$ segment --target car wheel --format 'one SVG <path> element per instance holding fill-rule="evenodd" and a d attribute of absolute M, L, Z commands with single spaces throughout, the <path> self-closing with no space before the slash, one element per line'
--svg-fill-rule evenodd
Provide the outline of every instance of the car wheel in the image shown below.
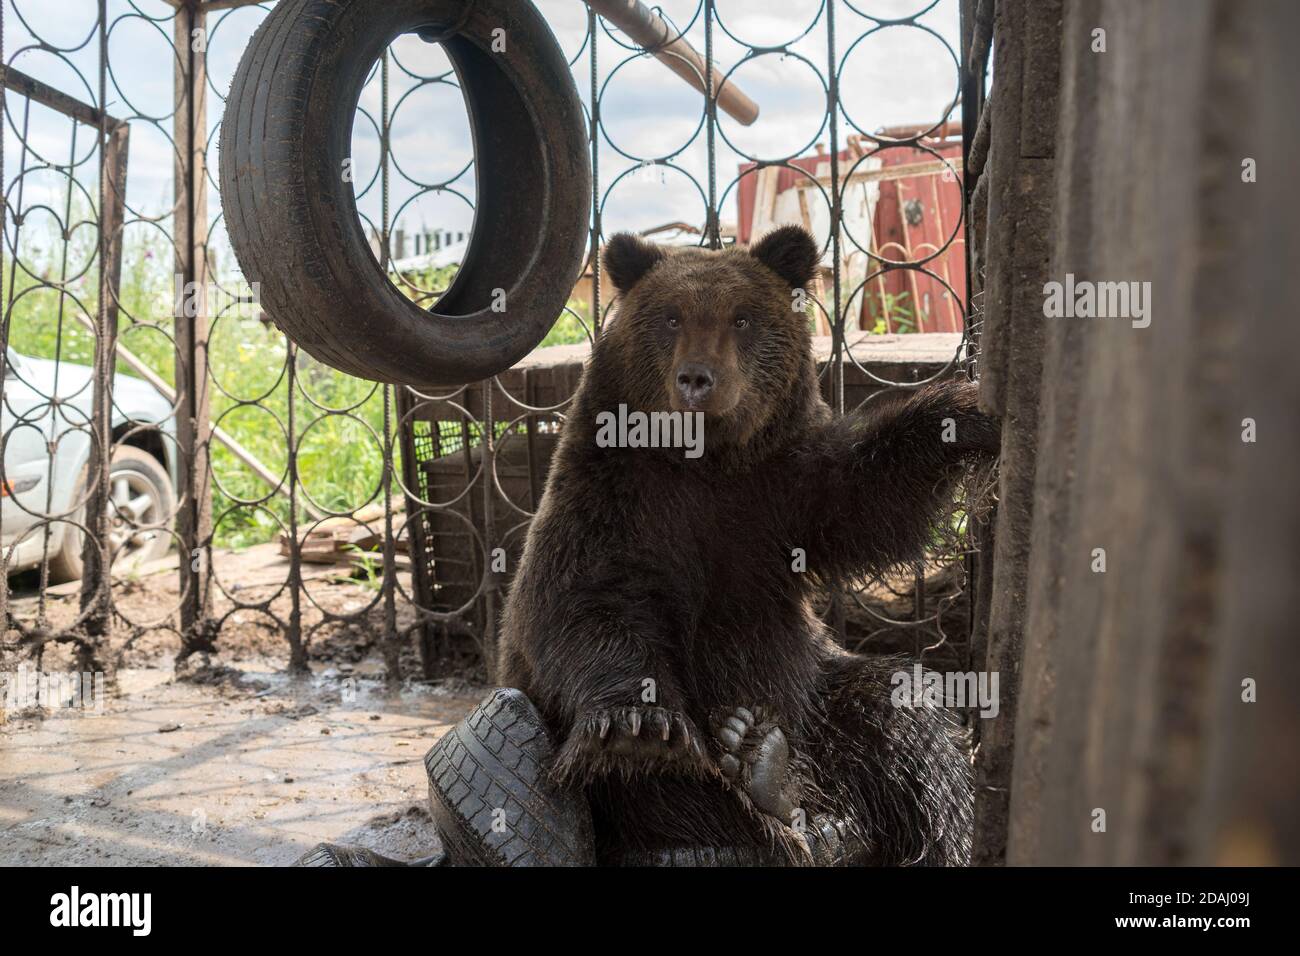
<path fill-rule="evenodd" d="M 110 466 L 109 525 L 108 532 L 114 570 L 121 572 L 166 555 L 171 545 L 170 525 L 176 510 L 176 495 L 167 471 L 155 458 L 143 450 L 129 446 L 119 446 L 114 452 Z M 60 550 L 50 561 L 50 577 L 52 581 L 79 580 L 83 572 L 82 550 L 85 536 L 80 530 L 70 527 L 64 534 Z M 75 521 L 85 523 L 85 506 L 77 512 Z M 84 476 L 76 496 L 84 496 L 85 480 Z"/>

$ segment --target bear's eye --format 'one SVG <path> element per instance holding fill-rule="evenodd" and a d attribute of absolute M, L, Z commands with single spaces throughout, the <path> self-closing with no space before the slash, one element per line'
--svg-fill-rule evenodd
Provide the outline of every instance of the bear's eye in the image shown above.
<path fill-rule="evenodd" d="M 734 321 L 734 326 L 738 329 L 745 329 L 749 324 L 750 320 L 746 317 L 742 316 L 737 316 Z"/>
<path fill-rule="evenodd" d="M 677 329 L 680 325 L 680 319 L 675 316 L 667 318 L 666 322 L 667 326 L 671 329 Z"/>

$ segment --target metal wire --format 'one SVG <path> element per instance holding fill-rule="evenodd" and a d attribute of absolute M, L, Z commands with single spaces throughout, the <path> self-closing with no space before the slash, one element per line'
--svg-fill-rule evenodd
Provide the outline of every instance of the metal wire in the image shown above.
<path fill-rule="evenodd" d="M 54 101 L 7 73 L 3 119 L 20 151 L 11 179 L 0 152 L 0 183 L 4 189 L 4 344 L 20 346 L 31 331 L 26 300 L 54 294 L 54 374 L 87 360 L 99 371 L 91 413 L 77 420 L 74 402 L 8 368 L 0 387 L 6 453 L 34 428 L 47 443 L 81 441 L 105 450 L 68 509 L 54 511 L 11 495 L 0 510 L 3 648 L 37 657 L 48 642 L 71 644 L 81 655 L 109 663 L 146 634 L 169 633 L 182 653 L 219 649 L 232 626 L 254 626 L 284 638 L 293 668 L 307 668 L 314 642 L 346 628 L 374 634 L 393 677 L 413 672 L 403 655 L 415 640 L 426 677 L 478 666 L 492 652 L 496 615 L 577 381 L 579 358 L 523 367 L 442 395 L 364 383 L 326 369 L 295 348 L 257 313 L 254 295 L 224 256 L 212 166 L 225 83 L 208 75 L 209 62 L 230 62 L 271 2 L 216 9 L 188 3 L 167 16 L 144 11 L 132 0 L 103 0 L 80 45 L 59 44 L 33 30 L 20 1 L 3 0 L 25 33 L 19 49 L 4 52 L 5 67 L 22 72 L 25 57 L 57 59 L 75 81 Z M 792 174 L 829 213 L 830 288 L 812 298 L 832 338 L 824 372 L 830 404 L 840 415 L 892 388 L 911 388 L 952 372 L 966 356 L 965 341 L 946 360 L 891 373 L 851 348 L 867 298 L 899 274 L 936 283 L 968 314 L 950 278 L 933 269 L 965 234 L 959 218 L 944 242 L 897 251 L 848 227 L 845 190 L 889 155 L 927 155 L 961 177 L 935 144 L 957 101 L 907 135 L 861 128 L 841 97 L 847 64 L 867 38 L 910 29 L 938 39 L 957 65 L 951 46 L 923 20 L 933 2 L 900 19 L 873 15 L 869 0 L 826 0 L 781 43 L 754 42 L 737 35 L 737 2 L 698 0 L 674 6 L 671 27 L 705 53 L 700 117 L 689 139 L 640 150 L 611 133 L 612 100 L 649 54 L 588 9 L 585 36 L 568 55 L 589 110 L 593 171 L 590 258 L 582 290 L 562 315 L 593 342 L 611 307 L 598 254 L 623 192 L 637 175 L 681 178 L 689 200 L 673 208 L 677 218 L 697 229 L 699 244 L 716 248 L 734 239 L 721 214 L 749 176 Z M 421 124 L 414 97 L 459 93 L 451 67 L 427 69 L 401 40 L 378 62 L 357 114 L 353 143 L 378 141 L 380 162 L 354 183 L 362 221 L 375 236 L 377 257 L 394 283 L 417 302 L 432 303 L 442 290 L 397 264 L 405 259 L 403 224 L 415 221 L 425 198 L 474 207 L 474 162 L 425 177 L 407 133 Z M 965 504 L 958 502 L 924 571 L 904 580 L 871 581 L 826 601 L 825 614 L 849 645 L 861 649 L 908 647 L 942 655 L 964 641 Z M 808 105 L 823 117 L 812 139 L 779 156 L 751 154 L 717 109 L 717 99 L 747 64 L 811 69 L 826 97 Z M 194 316 L 145 311 L 104 269 L 110 250 L 147 235 L 175 254 L 178 274 L 205 293 Z M 176 476 L 178 498 L 174 512 L 144 523 L 115 512 L 111 499 L 113 457 L 128 446 L 156 453 Z M 139 190 L 105 190 L 113 130 L 121 124 L 175 157 L 174 202 L 150 205 Z M 107 531 L 119 517 L 125 533 L 166 535 L 179 568 L 165 570 L 167 602 L 142 602 L 139 576 L 115 566 Z M 331 600 L 328 584 L 306 559 L 322 528 L 372 531 L 379 544 L 340 565 L 362 583 L 348 603 Z M 135 422 L 117 400 L 122 374 L 144 374 L 122 360 L 139 352 L 168 356 L 156 377 L 181 387 L 164 416 Z M 114 57 L 146 55 L 113 42 L 128 33 L 151 36 L 148 55 L 179 78 L 169 112 L 141 101 Z M 249 585 L 225 557 L 229 543 L 249 528 L 284 545 L 283 579 Z M 69 527 L 94 543 L 81 605 L 66 607 L 48 574 Z M 311 476 L 327 452 L 374 461 L 361 491 L 323 488 Z M 251 420 L 284 440 L 279 453 L 259 458 L 226 437 Z M 259 363 L 254 385 L 240 382 L 226 362 L 232 338 Z M 53 177 L 65 192 L 62 211 L 30 196 L 38 175 Z M 58 259 L 28 236 L 34 217 L 53 218 Z M 797 163 L 822 135 L 829 140 L 826 176 Z M 93 232 L 95 251 L 84 265 L 72 260 L 82 227 Z M 38 580 L 9 577 L 39 545 Z M 545 0 L 543 14 L 569 19 L 577 0 Z M 857 279 L 844 271 L 850 256 L 868 264 Z M 18 407 L 19 386 L 33 392 L 33 407 Z M 824 42 L 824 55 L 804 53 L 800 42 Z M 45 480 L 54 489 L 56 456 L 51 455 Z M 869 146 L 845 152 L 844 137 Z M 61 141 L 58 158 L 42 152 Z"/>

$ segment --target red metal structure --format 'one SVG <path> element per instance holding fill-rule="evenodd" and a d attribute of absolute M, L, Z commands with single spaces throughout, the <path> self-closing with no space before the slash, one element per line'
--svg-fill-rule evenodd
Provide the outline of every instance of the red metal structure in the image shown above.
<path fill-rule="evenodd" d="M 962 216 L 961 127 L 947 123 L 930 138 L 921 139 L 922 146 L 889 146 L 871 152 L 875 145 L 854 135 L 838 156 L 847 211 L 854 190 L 877 189 L 866 207 L 870 210 L 870 235 L 863 223 L 847 222 L 841 241 L 842 275 L 852 278 L 843 291 L 847 300 L 851 296 L 859 330 L 870 332 L 960 332 L 966 292 L 965 267 L 965 226 Z M 770 171 L 775 177 L 775 190 L 769 184 L 765 202 L 790 190 L 801 190 L 811 196 L 826 177 L 830 157 L 819 148 L 819 154 L 796 158 Z M 755 224 L 765 230 L 766 222 L 758 209 L 761 172 L 753 162 L 740 165 L 737 189 L 739 243 L 748 243 L 754 238 Z M 891 139 L 917 135 L 921 127 L 899 127 L 880 132 Z M 914 264 L 926 259 L 926 268 L 940 279 L 916 269 L 885 265 L 883 261 Z M 801 198 L 802 224 L 811 227 L 808 201 Z"/>

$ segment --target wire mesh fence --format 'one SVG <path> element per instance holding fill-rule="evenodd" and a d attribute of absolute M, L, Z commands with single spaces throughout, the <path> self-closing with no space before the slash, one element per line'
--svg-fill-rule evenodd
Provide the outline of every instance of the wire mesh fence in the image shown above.
<path fill-rule="evenodd" d="M 602 241 L 622 229 L 678 245 L 743 245 L 779 223 L 803 223 L 824 246 L 810 312 L 826 398 L 837 412 L 969 367 L 958 5 L 947 0 L 822 0 L 774 4 L 689 0 L 655 6 L 555 0 L 537 3 L 567 54 L 590 122 L 592 174 L 590 261 L 542 348 L 496 378 L 440 394 L 364 381 L 330 369 L 295 348 L 262 311 L 229 250 L 214 171 L 226 91 L 244 46 L 273 3 L 92 0 L 60 6 L 4 0 L 3 305 L 3 497 L 0 508 L 4 653 L 37 658 L 58 644 L 85 663 L 110 668 L 142 640 L 166 639 L 181 656 L 218 649 L 236 631 L 285 641 L 292 668 L 306 668 L 314 645 L 341 629 L 363 630 L 381 645 L 390 676 L 471 671 L 490 679 L 496 620 L 590 343 L 617 304 L 598 260 Z M 437 43 L 401 36 L 375 64 L 355 114 L 351 179 L 378 266 L 416 303 L 432 305 L 451 280 L 471 232 L 479 182 L 457 77 Z M 928 559 L 911 572 L 826 595 L 820 611 L 853 649 L 905 651 L 969 667 L 969 503 L 956 500 Z"/>

